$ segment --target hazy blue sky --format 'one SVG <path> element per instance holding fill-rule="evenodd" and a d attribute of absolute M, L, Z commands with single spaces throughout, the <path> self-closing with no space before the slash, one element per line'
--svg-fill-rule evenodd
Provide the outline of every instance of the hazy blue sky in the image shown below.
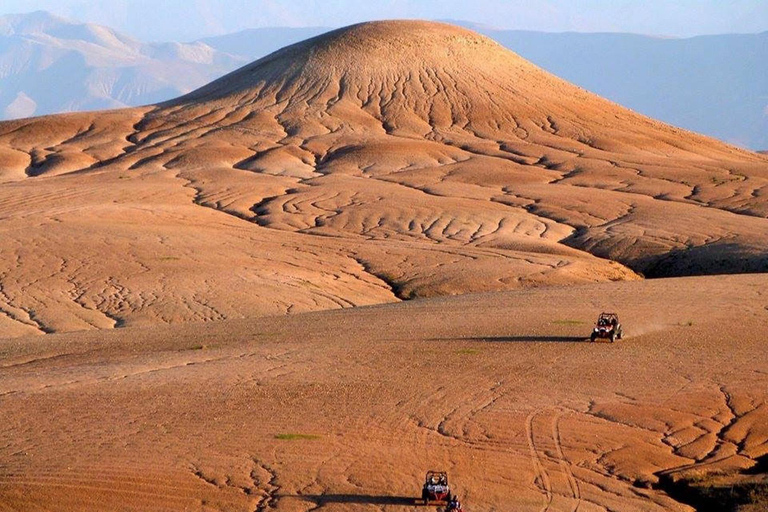
<path fill-rule="evenodd" d="M 718 33 L 768 31 L 768 0 L 0 0 L 0 14 L 45 10 L 70 18 L 107 25 L 143 40 L 189 40 L 253 27 L 272 26 L 340 26 L 371 19 L 400 18 L 450 19 L 473 21 L 504 28 L 544 31 L 629 32 L 658 35 L 685 36 Z"/>

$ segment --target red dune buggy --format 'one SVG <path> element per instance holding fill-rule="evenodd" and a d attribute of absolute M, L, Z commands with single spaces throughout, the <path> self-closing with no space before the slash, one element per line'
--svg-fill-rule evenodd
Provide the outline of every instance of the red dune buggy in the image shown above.
<path fill-rule="evenodd" d="M 623 335 L 623 330 L 618 318 L 617 314 L 602 312 L 599 316 L 590 338 L 593 343 L 598 339 L 609 339 L 612 343 L 617 339 L 622 339 Z"/>

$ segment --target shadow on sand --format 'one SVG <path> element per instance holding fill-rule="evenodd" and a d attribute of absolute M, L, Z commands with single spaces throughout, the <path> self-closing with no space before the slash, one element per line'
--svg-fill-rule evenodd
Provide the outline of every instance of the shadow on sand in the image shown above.
<path fill-rule="evenodd" d="M 396 496 L 337 494 L 326 494 L 324 495 L 284 495 L 279 498 L 294 498 L 311 502 L 320 507 L 329 504 L 350 504 L 373 505 L 389 505 L 412 506 L 417 504 L 417 498 L 412 497 Z"/>
<path fill-rule="evenodd" d="M 484 337 L 462 338 L 461 341 L 486 342 L 495 342 L 499 343 L 510 342 L 556 342 L 565 343 L 590 342 L 589 337 L 579 336 L 503 336 L 501 337 Z"/>

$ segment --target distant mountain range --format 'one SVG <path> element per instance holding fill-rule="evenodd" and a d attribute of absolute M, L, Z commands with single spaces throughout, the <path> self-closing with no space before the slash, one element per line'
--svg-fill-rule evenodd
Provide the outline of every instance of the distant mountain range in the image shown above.
<path fill-rule="evenodd" d="M 752 149 L 768 149 L 768 33 L 707 36 L 684 39 L 669 39 L 629 34 L 549 33 L 499 30 L 485 26 L 453 21 L 488 36 L 556 75 L 648 116 Z M 0 17 L 0 117 L 7 119 L 67 111 L 111 108 L 156 103 L 190 91 L 226 73 L 292 43 L 321 34 L 330 28 L 259 28 L 187 43 L 142 43 L 102 26 L 73 22 L 42 12 Z"/>
<path fill-rule="evenodd" d="M 282 28 L 264 28 L 250 29 L 226 35 L 201 39 L 199 42 L 206 44 L 218 51 L 236 55 L 250 62 L 267 55 L 281 48 L 297 42 L 317 36 L 333 29 L 326 27 L 292 28 L 284 27 Z"/>
<path fill-rule="evenodd" d="M 220 52 L 201 42 L 188 44 L 172 43 L 142 43 L 102 26 L 72 22 L 44 12 L 0 17 L 0 117 L 8 119 L 68 111 L 108 109 L 159 102 L 190 91 L 245 63 L 244 58 Z"/>
<path fill-rule="evenodd" d="M 703 36 L 685 39 L 669 39 L 630 34 L 572 33 L 551 33 L 496 30 L 470 24 L 463 25 L 486 35 L 554 74 L 645 115 L 742 146 L 757 149 L 768 149 L 768 33 Z"/>

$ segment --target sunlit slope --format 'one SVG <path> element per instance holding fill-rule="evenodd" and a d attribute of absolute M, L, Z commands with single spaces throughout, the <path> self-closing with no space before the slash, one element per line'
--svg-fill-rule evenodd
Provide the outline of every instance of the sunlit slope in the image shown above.
<path fill-rule="evenodd" d="M 1 266 L 0 323 L 15 333 L 225 318 L 376 303 L 408 298 L 536 286 L 638 278 L 630 268 L 648 275 L 677 275 L 766 270 L 768 159 L 637 115 L 556 78 L 486 38 L 450 25 L 412 21 L 368 23 L 338 30 L 279 51 L 176 101 L 142 109 L 48 117 L 0 124 L 0 194 Z"/>
<path fill-rule="evenodd" d="M 764 353 L 768 275 L 747 275 L 619 282 L 437 298 L 369 307 L 286 316 L 0 340 L 0 407 L 5 412 L 0 437 L 0 505 L 10 510 L 168 510 L 305 512 L 319 507 L 330 512 L 398 510 L 404 512 L 435 510 L 413 505 L 427 469 L 447 469 L 453 489 L 470 511 L 569 512 L 575 511 L 693 512 L 658 488 L 664 475 L 725 473 L 751 467 L 768 453 L 768 375 Z M 619 313 L 628 336 L 613 344 L 587 341 L 598 304 Z"/>

